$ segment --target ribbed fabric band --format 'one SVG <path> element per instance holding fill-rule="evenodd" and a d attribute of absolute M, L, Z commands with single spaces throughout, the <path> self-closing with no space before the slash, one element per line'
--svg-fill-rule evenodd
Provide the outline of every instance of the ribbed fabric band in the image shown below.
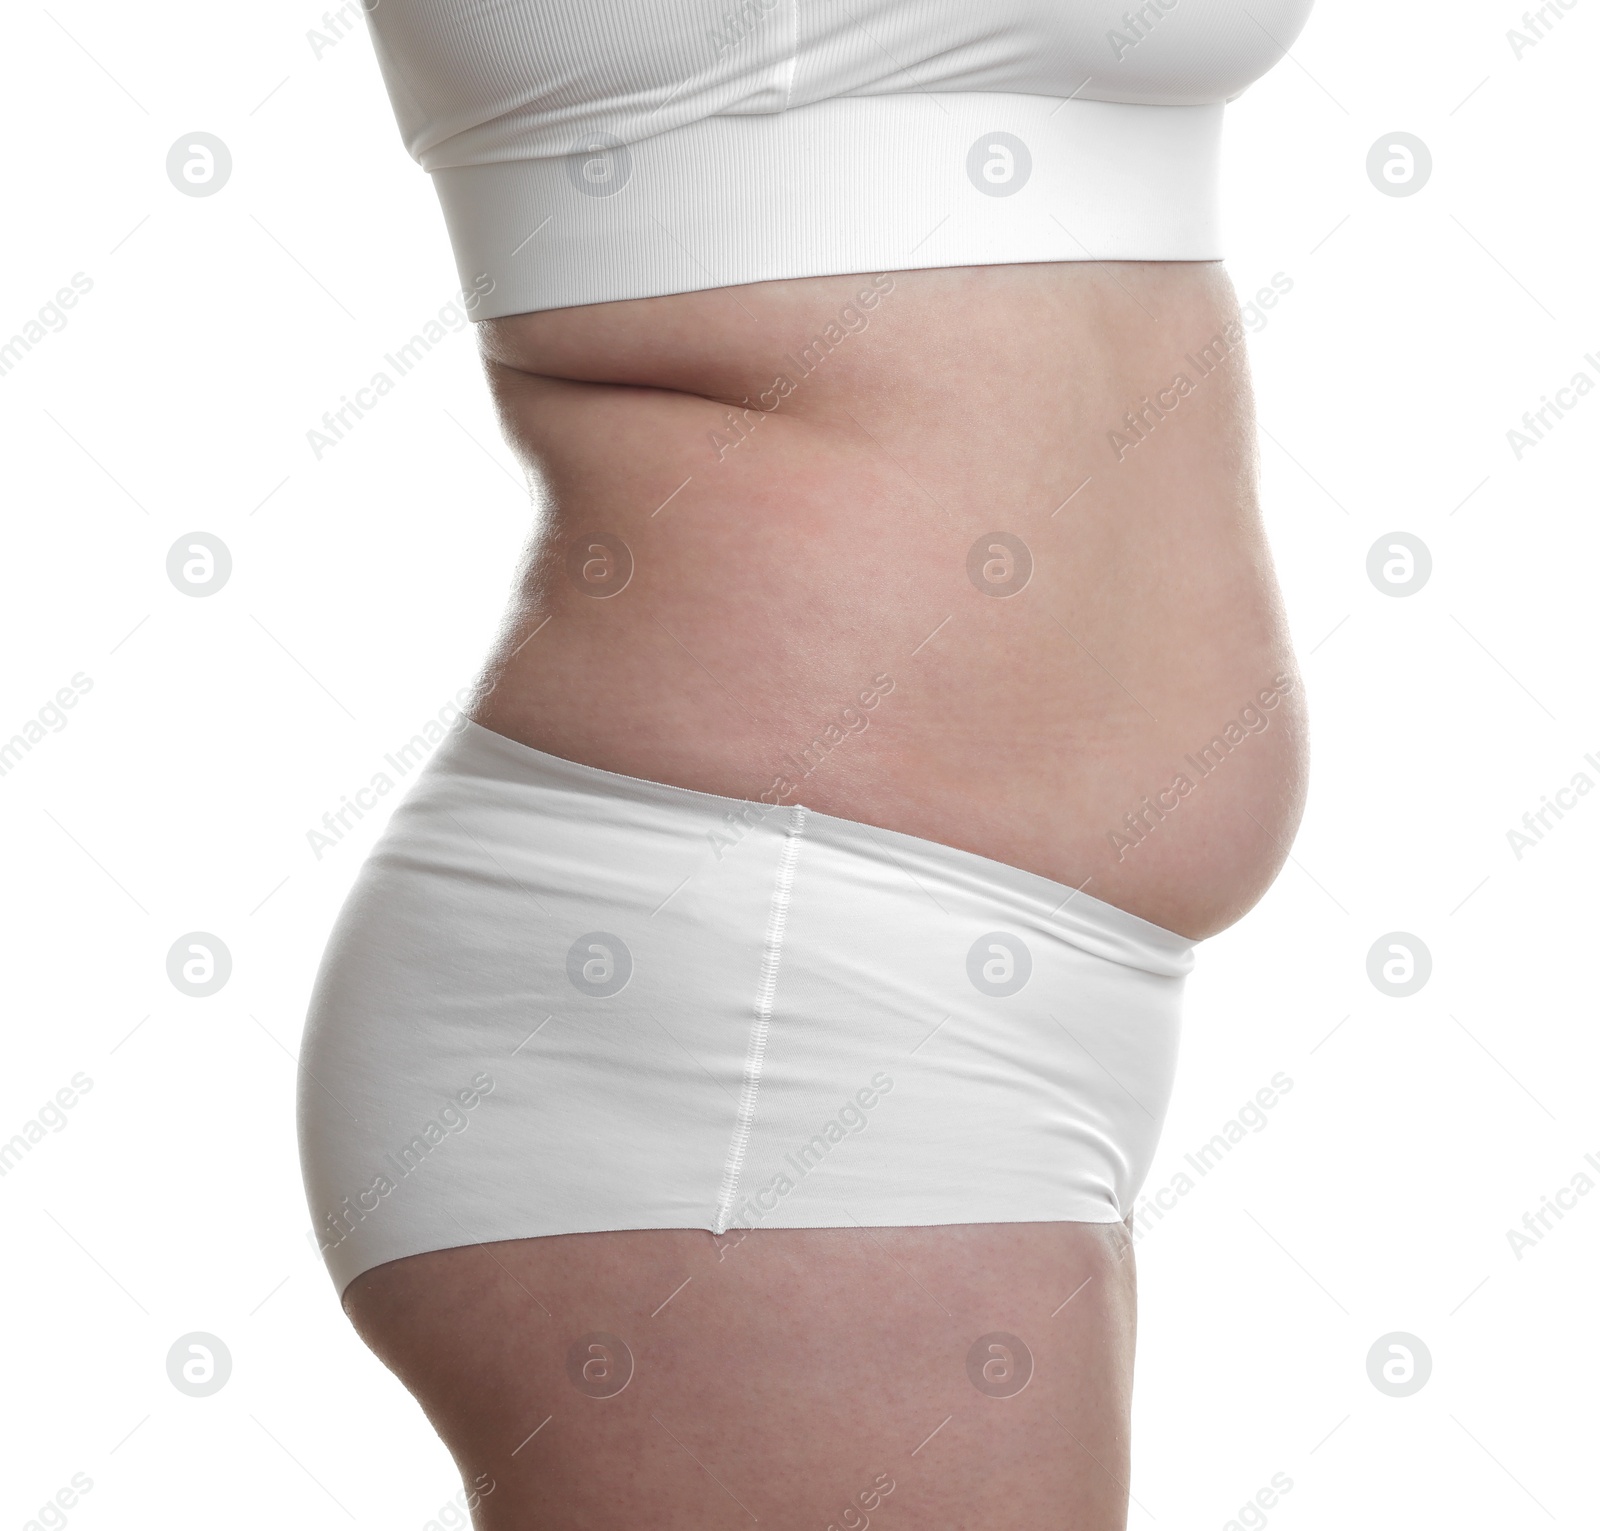
<path fill-rule="evenodd" d="M 482 295 L 470 309 L 475 320 L 523 312 L 777 279 L 979 264 L 1119 259 L 1206 260 L 1222 258 L 1216 183 L 1223 106 L 1152 106 L 991 92 L 921 93 L 828 99 L 777 114 L 712 116 L 626 146 L 590 138 L 572 155 L 440 168 L 432 171 L 455 249 L 462 290 Z"/>

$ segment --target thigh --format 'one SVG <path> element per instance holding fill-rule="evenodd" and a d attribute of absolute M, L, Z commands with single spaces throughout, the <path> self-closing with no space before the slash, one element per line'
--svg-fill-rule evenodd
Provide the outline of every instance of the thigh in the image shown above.
<path fill-rule="evenodd" d="M 493 1480 L 474 1519 L 479 1531 L 767 1526 L 921 1531 L 980 1523 L 989 1531 L 1119 1531 L 1126 1523 L 1129 1418 L 1135 1330 L 1132 1246 L 1123 1224 L 1010 1223 L 912 1228 L 759 1229 L 716 1237 L 699 1229 L 573 1234 L 447 1249 L 394 1261 L 355 1279 L 344 1304 L 360 1335 L 418 1399 L 468 1481 Z"/>

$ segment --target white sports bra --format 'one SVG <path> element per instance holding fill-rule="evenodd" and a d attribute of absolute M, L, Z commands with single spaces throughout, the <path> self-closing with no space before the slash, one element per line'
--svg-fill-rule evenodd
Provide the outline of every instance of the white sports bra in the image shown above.
<path fill-rule="evenodd" d="M 362 0 L 407 150 L 434 176 L 473 318 L 786 278 L 942 266 L 1101 259 L 1203 260 L 1220 258 L 1216 180 L 1222 106 L 1268 69 L 1300 33 L 1310 0 L 702 0 Z"/>

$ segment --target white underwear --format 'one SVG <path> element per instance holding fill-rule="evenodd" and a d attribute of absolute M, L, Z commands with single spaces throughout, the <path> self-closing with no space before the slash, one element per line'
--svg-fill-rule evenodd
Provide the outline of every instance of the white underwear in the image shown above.
<path fill-rule="evenodd" d="M 1181 993 L 1193 942 L 1052 880 L 963 850 L 788 804 L 751 803 L 608 772 L 552 756 L 462 720 L 421 772 L 364 864 L 334 928 L 314 989 L 301 1056 L 299 1126 L 302 1166 L 316 1240 L 339 1291 L 372 1266 L 430 1250 L 526 1237 L 601 1230 L 803 1228 L 1126 1219 L 1152 1161 L 1176 1066 Z"/>

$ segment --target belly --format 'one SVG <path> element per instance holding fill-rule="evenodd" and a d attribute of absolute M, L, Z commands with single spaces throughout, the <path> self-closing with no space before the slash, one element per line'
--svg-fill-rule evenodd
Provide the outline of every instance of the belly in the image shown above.
<path fill-rule="evenodd" d="M 925 270 L 780 282 L 513 316 L 481 327 L 487 363 L 507 436 L 527 465 L 537 515 L 519 588 L 472 715 L 481 725 L 585 764 L 729 796 L 783 800 L 949 844 L 1041 873 L 1194 939 L 1224 928 L 1260 896 L 1283 862 L 1305 795 L 1304 706 L 1257 506 L 1252 402 L 1236 301 L 1216 264 L 1070 263 Z"/>

